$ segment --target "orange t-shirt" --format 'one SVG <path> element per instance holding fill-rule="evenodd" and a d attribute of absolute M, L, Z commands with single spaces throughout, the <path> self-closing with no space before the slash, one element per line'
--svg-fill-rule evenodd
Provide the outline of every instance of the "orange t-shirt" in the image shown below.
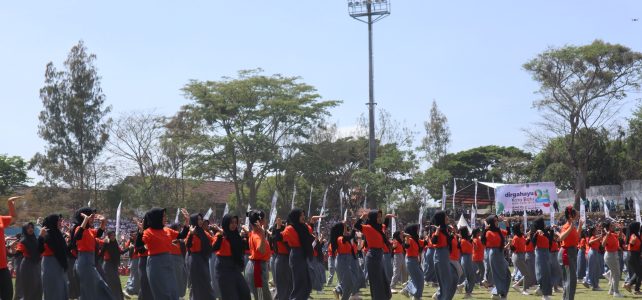
<path fill-rule="evenodd" d="M 517 236 L 515 235 L 512 240 L 512 246 L 513 246 L 515 250 L 512 252 L 517 253 L 522 253 L 526 252 L 526 239 L 522 236 Z"/>
<path fill-rule="evenodd" d="M 441 248 L 448 247 L 446 235 L 440 232 L 435 232 L 432 237 L 437 236 L 437 243 L 435 244 L 433 244 L 435 248 Z"/>
<path fill-rule="evenodd" d="M 281 241 L 278 241 L 276 242 L 277 254 L 282 255 L 288 255 L 289 253 L 289 251 L 285 243 Z"/>
<path fill-rule="evenodd" d="M 5 234 L 4 229 L 10 225 L 12 218 L 11 216 L 0 216 L 0 242 L 2 242 L 3 247 L 0 247 L 0 269 L 2 269 L 7 268 L 7 264 L 6 247 L 4 246 L 5 242 Z"/>
<path fill-rule="evenodd" d="M 171 243 L 170 254 L 175 255 L 182 255 L 182 253 L 181 248 L 179 243 Z M 179 232 L 168 227 L 165 228 L 172 242 L 178 238 Z"/>
<path fill-rule="evenodd" d="M 44 249 L 42 253 L 42 256 L 54 256 L 54 253 L 52 249 L 45 243 L 44 244 Z"/>
<path fill-rule="evenodd" d="M 403 246 L 395 239 L 393 239 L 392 244 L 393 249 L 395 254 L 400 254 L 404 252 Z"/>
<path fill-rule="evenodd" d="M 615 233 L 608 233 L 606 238 L 605 247 L 606 252 L 617 252 L 619 249 L 619 244 L 618 235 Z"/>
<path fill-rule="evenodd" d="M 271 257 L 272 253 L 270 246 L 267 240 L 263 235 L 263 237 L 255 232 L 251 231 L 248 237 L 248 241 L 250 252 L 250 259 L 252 260 L 269 261 L 270 257 Z M 264 246 L 264 253 L 262 253 L 258 250 L 262 242 Z"/>
<path fill-rule="evenodd" d="M 418 257 L 419 255 L 419 246 L 417 242 L 412 238 L 407 238 L 406 241 L 407 241 L 406 256 L 407 257 Z"/>
<path fill-rule="evenodd" d="M 142 239 L 146 246 L 148 255 L 151 256 L 162 254 L 170 253 L 173 247 L 171 238 L 168 230 L 164 229 L 156 229 L 148 228 L 144 230 Z"/>
<path fill-rule="evenodd" d="M 536 234 L 536 244 L 537 248 L 542 249 L 549 249 L 550 245 L 549 243 L 549 239 L 545 236 L 541 234 Z"/>
<path fill-rule="evenodd" d="M 501 238 L 500 233 L 492 231 L 488 230 L 490 231 L 486 231 L 486 247 L 489 248 L 500 248 L 504 246 L 499 244 L 501 244 Z M 506 233 L 504 230 L 500 230 L 501 234 L 506 237 Z"/>
<path fill-rule="evenodd" d="M 461 253 L 464 254 L 472 254 L 473 252 L 473 244 L 469 241 L 465 239 L 461 239 L 460 241 L 461 249 Z"/>
<path fill-rule="evenodd" d="M 640 240 L 636 235 L 632 234 L 629 240 L 628 247 L 628 251 L 640 251 L 641 240 L 640 242 Z"/>
<path fill-rule="evenodd" d="M 572 247 L 577 247 L 579 242 L 579 235 L 576 229 L 572 229 L 565 239 L 561 242 L 561 246 L 565 248 Z M 562 227 L 561 232 L 564 232 L 570 228 L 572 226 L 568 223 L 567 223 Z"/>
<path fill-rule="evenodd" d="M 191 246 L 188 250 L 192 253 L 200 253 L 202 249 L 202 245 L 200 237 L 196 234 L 192 235 L 191 231 L 186 238 L 186 242 L 191 236 Z M 209 240 L 210 245 L 212 245 L 214 239 L 211 235 L 207 230 L 203 230 L 206 236 Z"/>
<path fill-rule="evenodd" d="M 343 238 L 342 236 L 337 238 L 337 249 L 336 253 L 339 254 L 352 254 L 353 248 L 353 247 L 350 242 L 343 242 L 344 236 Z"/>
<path fill-rule="evenodd" d="M 221 243 L 220 249 L 216 252 L 216 255 L 219 256 L 224 257 L 228 257 L 232 256 L 230 243 L 220 234 L 217 234 L 214 239 L 215 244 L 216 240 L 220 238 L 223 239 Z"/>
<path fill-rule="evenodd" d="M 474 238 L 473 241 L 473 252 L 472 259 L 474 262 L 478 262 L 483 261 L 485 248 L 480 238 Z"/>
<path fill-rule="evenodd" d="M 579 243 L 579 248 L 584 249 L 586 248 L 587 242 L 585 238 L 582 238 Z"/>
<path fill-rule="evenodd" d="M 553 241 L 552 245 L 551 243 L 551 247 L 550 251 L 553 252 L 558 252 L 559 250 L 559 242 L 555 241 Z"/>
<path fill-rule="evenodd" d="M 286 242 L 290 248 L 300 248 L 301 246 L 300 240 L 298 234 L 293 226 L 289 225 L 281 232 L 281 234 L 284 242 Z M 308 225 L 306 224 L 310 233 L 312 233 L 312 228 Z"/>
<path fill-rule="evenodd" d="M 90 228 L 88 229 L 83 229 L 82 238 L 76 241 L 77 250 L 80 252 L 95 252 L 96 246 L 96 241 L 97 229 Z M 77 227 L 75 233 L 76 235 L 81 228 L 82 227 Z"/>
<path fill-rule="evenodd" d="M 457 237 L 453 237 L 453 238 L 451 241 L 451 245 L 452 245 L 449 258 L 452 260 L 459 261 L 460 257 L 460 250 L 458 247 L 458 242 Z"/>
<path fill-rule="evenodd" d="M 383 237 L 379 231 L 378 231 L 370 225 L 362 225 L 361 227 L 361 231 L 365 237 L 366 240 L 369 248 L 373 248 L 382 249 L 384 248 L 385 244 Z"/>

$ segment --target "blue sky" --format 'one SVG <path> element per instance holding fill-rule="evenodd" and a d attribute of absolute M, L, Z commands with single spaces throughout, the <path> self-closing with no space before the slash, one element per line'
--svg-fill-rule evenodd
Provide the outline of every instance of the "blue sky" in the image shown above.
<path fill-rule="evenodd" d="M 4 1 L 0 6 L 0 152 L 30 158 L 45 146 L 37 135 L 38 114 L 41 109 L 39 90 L 43 85 L 45 65 L 51 60 L 60 67 L 70 49 L 80 38 L 84 40 L 90 52 L 95 53 L 104 91 L 116 117 L 120 113 L 136 110 L 171 115 L 187 102 L 179 90 L 189 79 L 212 80 L 235 75 L 237 70 L 261 67 L 269 74 L 300 75 L 306 83 L 316 86 L 323 98 L 344 100 L 343 104 L 333 110 L 331 119 L 341 127 L 353 127 L 359 115 L 366 111 L 367 91 L 367 27 L 348 16 L 346 0 L 300 1 L 288 0 L 266 1 Z M 452 134 L 451 152 L 489 144 L 523 147 L 527 139 L 521 129 L 529 128 L 539 115 L 531 106 L 538 86 L 521 67 L 523 63 L 548 47 L 569 44 L 585 44 L 597 39 L 623 44 L 642 52 L 642 21 L 632 22 L 632 18 L 642 18 L 642 2 L 638 0 L 622 0 L 452 1 L 392 0 L 392 14 L 375 25 L 374 43 L 375 63 L 375 96 L 380 108 L 386 109 L 397 119 L 422 132 L 431 101 L 435 99 L 448 118 Z M 635 103 L 633 99 L 622 112 L 621 119 L 627 117 Z"/>

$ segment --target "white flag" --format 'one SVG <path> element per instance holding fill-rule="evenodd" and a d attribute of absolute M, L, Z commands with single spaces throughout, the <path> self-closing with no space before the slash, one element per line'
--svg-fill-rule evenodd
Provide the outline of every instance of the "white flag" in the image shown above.
<path fill-rule="evenodd" d="M 460 218 L 457 225 L 459 227 L 457 228 L 466 227 L 470 233 L 471 231 L 471 229 L 468 223 L 465 218 L 463 212 L 460 216 Z"/>
<path fill-rule="evenodd" d="M 246 213 L 245 224 L 245 226 L 248 227 L 249 230 L 250 221 L 249 223 L 249 218 Z M 251 207 L 249 203 L 248 204 L 246 212 L 250 211 L 251 209 Z"/>
<path fill-rule="evenodd" d="M 444 210 L 445 210 L 446 206 L 446 190 L 445 185 L 442 185 L 442 198 L 441 209 Z"/>
<path fill-rule="evenodd" d="M 268 227 L 271 227 L 273 224 L 276 218 L 277 212 L 276 206 L 278 198 L 278 194 L 277 191 L 274 191 L 272 199 L 270 214 L 269 224 Z"/>
<path fill-rule="evenodd" d="M 203 220 L 209 220 L 211 215 L 213 211 L 211 207 L 210 207 L 206 213 L 203 218 Z"/>
<path fill-rule="evenodd" d="M 580 208 L 580 218 L 584 224 L 585 222 L 586 224 L 586 208 L 584 204 L 585 203 L 581 203 Z"/>
<path fill-rule="evenodd" d="M 121 211 L 122 199 L 119 203 L 116 214 L 116 227 L 115 232 L 117 238 L 119 235 L 120 229 Z"/>
<path fill-rule="evenodd" d="M 326 189 L 324 193 L 323 200 L 322 208 L 320 213 L 320 217 L 321 215 L 323 217 L 325 213 L 325 209 L 327 197 L 328 188 L 326 186 Z M 320 234 L 321 227 L 321 223 L 322 219 L 319 219 L 317 225 L 317 236 L 321 235 Z"/>
<path fill-rule="evenodd" d="M 525 234 L 528 230 L 527 231 L 528 218 L 527 214 L 526 209 L 524 209 L 523 216 L 523 225 L 524 229 L 523 233 Z"/>
<path fill-rule="evenodd" d="M 295 199 L 297 191 L 296 183 L 295 182 L 293 189 L 293 193 L 291 203 L 291 209 L 294 209 L 295 205 Z"/>
<path fill-rule="evenodd" d="M 176 214 L 175 218 L 174 223 L 178 223 L 179 222 L 179 218 L 180 208 L 177 208 Z"/>
<path fill-rule="evenodd" d="M 340 207 L 339 214 L 342 210 L 343 212 L 343 195 L 344 197 L 343 190 L 343 186 L 340 190 L 339 196 L 340 200 Z"/>
<path fill-rule="evenodd" d="M 475 207 L 471 207 L 471 222 L 470 222 L 472 229 L 475 229 L 476 227 L 476 209 Z"/>
<path fill-rule="evenodd" d="M 310 187 L 309 203 L 308 208 L 308 218 L 310 217 L 311 211 L 311 206 L 312 196 L 313 188 L 311 185 Z"/>
<path fill-rule="evenodd" d="M 87 204 L 87 207 L 91 207 L 91 200 L 89 200 Z"/>
<path fill-rule="evenodd" d="M 397 230 L 397 226 L 396 217 L 392 217 L 394 218 L 391 218 L 391 233 L 394 234 Z M 394 209 L 392 213 L 394 214 Z"/>
<path fill-rule="evenodd" d="M 478 182 L 475 178 L 475 182 L 474 197 L 474 203 L 476 209 L 477 207 L 477 200 L 478 186 Z"/>
<path fill-rule="evenodd" d="M 607 205 L 607 200 L 603 197 L 602 196 L 603 200 L 603 205 L 605 217 L 607 219 L 613 219 L 610 216 L 609 209 Z"/>
<path fill-rule="evenodd" d="M 456 180 L 454 177 L 453 182 L 454 182 L 453 191 L 453 196 L 452 200 L 453 204 L 453 213 L 455 210 L 455 200 L 457 189 Z"/>
<path fill-rule="evenodd" d="M 639 197 L 635 197 L 635 220 L 638 222 L 642 223 L 642 218 L 640 216 L 640 199 L 637 198 Z"/>
<path fill-rule="evenodd" d="M 229 212 L 229 207 L 228 203 L 226 203 L 223 214 L 223 216 L 227 215 Z"/>
<path fill-rule="evenodd" d="M 367 198 L 368 188 L 368 184 L 366 184 L 365 188 L 364 201 L 363 205 L 363 209 L 366 209 L 367 207 Z"/>
<path fill-rule="evenodd" d="M 347 220 L 348 213 L 348 209 L 345 209 L 343 221 L 346 222 Z"/>
<path fill-rule="evenodd" d="M 418 218 L 418 223 L 420 227 L 419 234 L 421 236 L 422 236 L 423 228 L 423 218 L 425 207 L 425 199 L 422 199 L 421 201 L 421 205 Z"/>

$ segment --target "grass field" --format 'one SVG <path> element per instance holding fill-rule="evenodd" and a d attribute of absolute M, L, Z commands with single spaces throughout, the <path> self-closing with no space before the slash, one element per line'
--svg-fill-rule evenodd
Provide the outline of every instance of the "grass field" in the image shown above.
<path fill-rule="evenodd" d="M 590 300 L 613 299 L 613 297 L 608 295 L 607 292 L 608 288 L 606 280 L 601 280 L 600 285 L 605 291 L 592 291 L 586 288 L 582 285 L 578 283 L 575 299 L 582 300 Z M 542 298 L 534 295 L 526 296 L 522 295 L 511 289 L 508 295 L 508 299 L 527 300 L 540 299 Z M 324 294 L 319 295 L 314 292 L 312 294 L 312 298 L 326 300 L 334 299 L 332 292 L 331 293 L 332 287 L 324 287 Z M 473 295 L 474 299 L 490 299 L 490 293 L 479 288 L 474 290 Z M 424 291 L 422 299 L 431 299 L 432 294 L 436 291 L 436 288 L 426 287 Z M 622 288 L 620 288 L 620 292 L 624 295 L 625 298 L 637 298 L 642 299 L 642 296 L 635 296 L 628 292 Z M 369 289 L 361 289 L 361 292 L 362 299 L 371 299 Z M 391 299 L 395 300 L 410 299 L 396 293 Z M 562 294 L 558 293 L 553 295 L 552 299 L 562 299 Z M 122 286 L 124 287 L 128 277 L 121 277 Z M 462 299 L 465 294 L 456 294 L 454 299 Z M 335 285 L 336 283 L 336 276 L 335 278 Z"/>

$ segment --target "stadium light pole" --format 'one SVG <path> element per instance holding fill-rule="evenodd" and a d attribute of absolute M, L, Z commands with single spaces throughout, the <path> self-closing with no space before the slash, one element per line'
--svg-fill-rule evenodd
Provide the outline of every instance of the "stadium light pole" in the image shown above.
<path fill-rule="evenodd" d="M 373 165 L 376 157 L 375 126 L 375 112 L 374 108 L 376 104 L 374 101 L 374 89 L 373 56 L 373 24 L 390 14 L 390 0 L 347 0 L 349 14 L 351 17 L 368 25 L 368 40 L 369 78 L 369 102 L 367 103 L 369 112 L 369 146 L 368 167 L 371 172 L 375 171 Z"/>

